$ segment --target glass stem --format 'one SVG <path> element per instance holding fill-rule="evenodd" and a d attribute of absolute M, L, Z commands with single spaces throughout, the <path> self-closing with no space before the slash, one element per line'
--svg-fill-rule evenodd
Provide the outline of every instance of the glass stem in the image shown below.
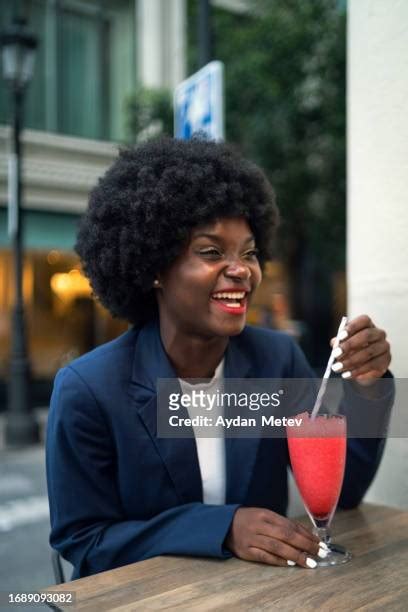
<path fill-rule="evenodd" d="M 320 540 L 329 546 L 331 541 L 331 534 L 328 523 L 327 521 L 323 521 L 315 520 L 315 526 L 313 532 L 318 536 Z"/>

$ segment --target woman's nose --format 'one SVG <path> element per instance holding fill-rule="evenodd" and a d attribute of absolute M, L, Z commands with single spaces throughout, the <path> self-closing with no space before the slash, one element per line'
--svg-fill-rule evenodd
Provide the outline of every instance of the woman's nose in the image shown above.
<path fill-rule="evenodd" d="M 229 264 L 225 271 L 225 275 L 230 278 L 236 278 L 242 280 L 247 280 L 251 277 L 251 272 L 249 268 L 241 262 L 234 262 Z"/>

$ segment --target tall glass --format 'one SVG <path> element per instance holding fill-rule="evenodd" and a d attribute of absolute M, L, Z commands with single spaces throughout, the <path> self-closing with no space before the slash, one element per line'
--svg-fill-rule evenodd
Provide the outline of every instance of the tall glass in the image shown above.
<path fill-rule="evenodd" d="M 347 441 L 346 434 L 346 416 L 338 415 L 331 416 L 327 415 L 317 416 L 313 421 L 306 412 L 296 416 L 297 421 L 302 420 L 301 425 L 287 426 L 286 430 L 291 464 L 294 477 L 306 509 L 314 527 L 314 531 L 329 548 L 329 552 L 325 559 L 316 558 L 317 566 L 332 566 L 348 562 L 351 558 L 351 554 L 342 547 L 332 542 L 330 534 L 330 524 L 336 509 L 344 477 Z"/>

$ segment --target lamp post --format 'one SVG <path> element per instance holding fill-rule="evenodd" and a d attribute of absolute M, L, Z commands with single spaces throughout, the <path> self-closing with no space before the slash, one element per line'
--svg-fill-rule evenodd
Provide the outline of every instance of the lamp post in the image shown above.
<path fill-rule="evenodd" d="M 201 68 L 211 61 L 212 57 L 211 40 L 211 26 L 210 22 L 211 18 L 211 13 L 210 0 L 199 0 L 198 15 L 198 58 L 199 68 Z"/>
<path fill-rule="evenodd" d="M 22 115 L 25 90 L 32 77 L 37 43 L 36 39 L 26 31 L 26 23 L 24 19 L 15 19 L 11 27 L 1 35 L 0 40 L 3 68 L 3 77 L 8 82 L 13 102 L 13 122 L 11 151 L 9 157 L 8 231 L 12 246 L 14 265 L 14 282 L 15 298 L 12 314 L 12 333 L 8 403 L 5 434 L 7 443 L 14 446 L 20 446 L 36 442 L 39 438 L 39 430 L 32 411 L 30 391 L 30 371 L 27 351 L 24 318 L 23 289 L 23 251 L 21 217 L 21 196 L 22 192 L 21 175 L 22 157 L 20 135 L 22 123 Z"/>

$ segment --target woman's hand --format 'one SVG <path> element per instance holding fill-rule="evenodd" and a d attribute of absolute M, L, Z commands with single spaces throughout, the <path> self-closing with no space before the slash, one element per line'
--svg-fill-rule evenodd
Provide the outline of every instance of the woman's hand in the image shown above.
<path fill-rule="evenodd" d="M 242 507 L 237 510 L 225 542 L 226 547 L 236 556 L 244 560 L 258 562 L 276 566 L 299 565 L 306 568 L 316 568 L 316 562 L 312 557 L 317 555 L 323 558 L 327 555 L 327 548 L 323 543 L 319 543 L 319 538 L 300 524 L 267 509 Z"/>
<path fill-rule="evenodd" d="M 386 335 L 385 331 L 376 327 L 368 315 L 361 315 L 350 321 L 346 326 L 347 337 L 340 342 L 335 364 L 332 369 L 337 372 L 341 372 L 343 377 L 347 379 L 353 379 L 358 383 L 365 386 L 372 384 L 386 372 L 390 364 L 391 360 L 390 345 L 386 339 Z M 330 343 L 333 345 L 335 339 L 333 338 Z"/>

